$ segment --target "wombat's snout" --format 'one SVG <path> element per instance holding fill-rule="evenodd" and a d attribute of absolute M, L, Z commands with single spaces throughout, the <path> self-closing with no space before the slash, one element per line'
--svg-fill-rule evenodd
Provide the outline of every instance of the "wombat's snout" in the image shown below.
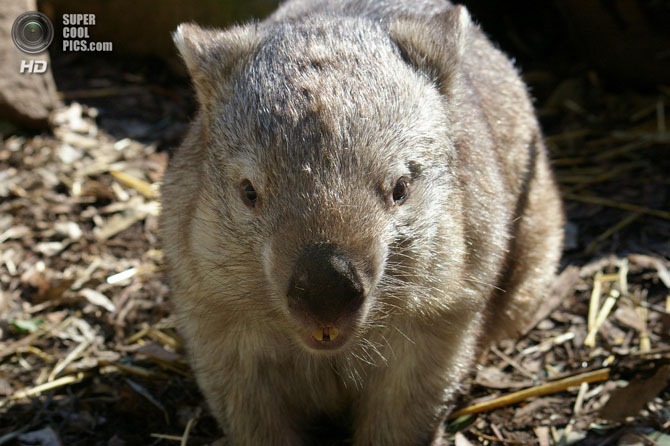
<path fill-rule="evenodd" d="M 352 324 L 363 304 L 366 296 L 366 288 L 364 279 L 350 258 L 340 251 L 336 246 L 328 244 L 311 245 L 303 250 L 295 264 L 287 291 L 288 305 L 291 312 L 308 331 L 303 337 L 309 346 L 316 348 L 335 348 L 343 345 Z"/>

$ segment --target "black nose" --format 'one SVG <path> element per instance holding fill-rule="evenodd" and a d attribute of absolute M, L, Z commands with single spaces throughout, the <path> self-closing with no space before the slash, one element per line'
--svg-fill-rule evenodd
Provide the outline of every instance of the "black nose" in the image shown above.
<path fill-rule="evenodd" d="M 325 325 L 334 324 L 343 316 L 350 315 L 359 309 L 365 298 L 365 287 L 356 268 L 349 258 L 342 253 L 334 245 L 321 244 L 308 246 L 301 254 L 295 265 L 287 293 L 290 309 L 298 311 L 312 318 L 318 323 Z"/>

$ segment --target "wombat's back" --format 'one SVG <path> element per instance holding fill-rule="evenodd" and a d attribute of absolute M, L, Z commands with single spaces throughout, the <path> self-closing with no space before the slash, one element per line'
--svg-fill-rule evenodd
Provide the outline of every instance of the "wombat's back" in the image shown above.
<path fill-rule="evenodd" d="M 301 19 L 309 15 L 322 15 L 327 14 L 356 17 L 365 17 L 374 21 L 387 21 L 395 17 L 406 15 L 430 17 L 447 11 L 454 6 L 446 0 L 336 0 L 299 0 L 286 2 L 273 14 L 269 17 L 269 21 L 279 21 Z"/>

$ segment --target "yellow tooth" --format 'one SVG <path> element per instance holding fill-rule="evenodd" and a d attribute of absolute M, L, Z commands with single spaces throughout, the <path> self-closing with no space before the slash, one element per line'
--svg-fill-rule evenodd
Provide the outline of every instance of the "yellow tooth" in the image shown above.
<path fill-rule="evenodd" d="M 325 326 L 317 329 L 312 333 L 314 339 L 320 342 L 327 342 L 335 340 L 339 334 L 339 330 L 333 327 Z"/>

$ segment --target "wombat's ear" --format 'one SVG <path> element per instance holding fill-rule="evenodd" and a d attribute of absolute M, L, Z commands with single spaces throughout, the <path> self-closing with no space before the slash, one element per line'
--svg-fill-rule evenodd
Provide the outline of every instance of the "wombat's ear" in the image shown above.
<path fill-rule="evenodd" d="M 210 101 L 228 96 L 230 89 L 230 76 L 252 52 L 256 48 L 258 40 L 257 28 L 254 24 L 236 27 L 226 30 L 205 29 L 191 23 L 185 23 L 178 26 L 177 30 L 173 34 L 173 39 L 186 65 L 195 87 L 200 104 L 206 108 Z"/>
<path fill-rule="evenodd" d="M 389 33 L 392 39 L 398 46 L 404 59 L 417 69 L 425 73 L 436 82 L 441 92 L 446 94 L 457 76 L 462 56 L 467 49 L 472 24 L 469 13 L 465 7 L 458 5 L 446 12 L 435 16 L 427 20 L 414 17 L 400 17 L 392 21 L 389 26 Z"/>

